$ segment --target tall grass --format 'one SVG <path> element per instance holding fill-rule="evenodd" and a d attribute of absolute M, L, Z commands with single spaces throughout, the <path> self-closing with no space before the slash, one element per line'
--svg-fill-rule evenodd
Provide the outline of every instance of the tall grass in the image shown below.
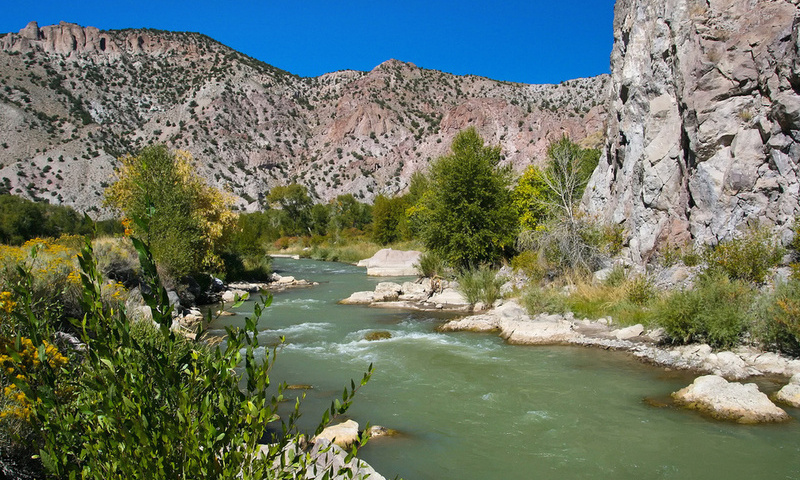
<path fill-rule="evenodd" d="M 501 287 L 503 283 L 503 278 L 499 277 L 496 271 L 485 265 L 475 269 L 466 270 L 457 276 L 457 280 L 461 290 L 467 300 L 473 304 L 481 302 L 487 305 L 491 305 L 501 297 Z"/>

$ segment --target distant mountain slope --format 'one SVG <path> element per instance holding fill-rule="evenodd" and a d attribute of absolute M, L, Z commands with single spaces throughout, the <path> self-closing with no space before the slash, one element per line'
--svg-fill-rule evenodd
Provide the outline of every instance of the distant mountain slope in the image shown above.
<path fill-rule="evenodd" d="M 155 141 L 193 153 L 200 171 L 212 184 L 230 189 L 239 199 L 239 206 L 254 209 L 270 187 L 295 181 L 307 185 L 322 201 L 347 192 L 369 200 L 379 193 L 392 194 L 404 190 L 413 171 L 424 169 L 430 160 L 446 153 L 454 134 L 468 126 L 475 126 L 489 143 L 502 145 L 506 160 L 519 169 L 541 158 L 548 142 L 564 133 L 599 144 L 605 120 L 605 95 L 609 76 L 573 80 L 559 85 L 530 85 L 501 82 L 474 76 L 456 76 L 389 59 L 370 72 L 340 71 L 313 78 L 301 78 L 241 54 L 201 34 L 143 30 L 106 31 L 65 23 L 39 28 L 34 21 L 19 32 L 0 35 L 0 190 L 93 211 L 101 207 L 103 187 L 112 181 L 115 158 Z"/>

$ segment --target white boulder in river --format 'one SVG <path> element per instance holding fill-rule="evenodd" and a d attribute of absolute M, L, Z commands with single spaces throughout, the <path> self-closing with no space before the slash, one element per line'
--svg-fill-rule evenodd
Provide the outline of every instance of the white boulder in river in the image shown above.
<path fill-rule="evenodd" d="M 786 412 L 774 404 L 764 393 L 760 392 L 756 384 L 743 384 L 735 382 L 729 382 L 718 375 L 705 375 L 697 378 L 691 385 L 672 394 L 676 402 L 685 406 L 708 414 L 715 418 L 749 424 L 787 421 L 790 417 Z"/>
<path fill-rule="evenodd" d="M 389 249 L 381 249 L 370 258 L 362 260 L 356 265 L 367 267 L 367 275 L 374 276 L 412 276 L 418 274 L 417 264 L 421 255 L 420 251 L 405 251 Z"/>

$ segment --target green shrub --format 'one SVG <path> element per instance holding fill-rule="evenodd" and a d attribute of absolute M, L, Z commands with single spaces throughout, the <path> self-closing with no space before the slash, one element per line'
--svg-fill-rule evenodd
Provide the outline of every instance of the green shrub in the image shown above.
<path fill-rule="evenodd" d="M 681 259 L 685 266 L 689 267 L 693 267 L 700 264 L 702 262 L 703 258 L 702 254 L 692 247 L 682 252 Z"/>
<path fill-rule="evenodd" d="M 627 270 L 625 266 L 621 264 L 615 264 L 606 278 L 603 282 L 604 285 L 610 287 L 618 287 L 623 285 L 627 282 L 628 278 L 628 274 Z"/>
<path fill-rule="evenodd" d="M 430 278 L 439 277 L 445 277 L 447 266 L 443 257 L 437 253 L 432 251 L 421 254 L 417 267 L 419 272 L 422 277 Z"/>
<path fill-rule="evenodd" d="M 1 317 L 4 323 L 16 322 L 29 337 L 1 338 L 4 371 L 0 375 L 3 386 L 13 385 L 23 396 L 15 396 L 33 431 L 32 452 L 37 454 L 49 477 L 99 479 L 209 478 L 295 478 L 305 467 L 306 458 L 298 448 L 302 441 L 293 423 L 299 415 L 299 402 L 282 423 L 283 434 L 262 453 L 259 445 L 268 423 L 279 420 L 276 409 L 283 396 L 267 397 L 271 359 L 255 358 L 259 348 L 257 323 L 263 309 L 258 303 L 243 329 L 227 328 L 226 344 L 210 350 L 171 331 L 172 317 L 166 291 L 161 285 L 148 247 L 133 238 L 149 288 L 142 288 L 144 300 L 150 308 L 157 328 L 130 324 L 123 310 L 107 308 L 102 301 L 102 281 L 88 241 L 80 257 L 83 316 L 77 323 L 85 350 L 66 359 L 53 344 L 55 333 L 46 309 L 41 316 L 29 315 L 32 299 L 30 269 L 22 271 L 20 280 L 12 292 L 3 292 Z M 346 412 L 358 387 L 353 383 L 325 414 L 317 434 L 332 417 Z M 38 352 L 39 361 L 35 369 L 22 363 L 30 356 L 27 351 Z M 371 374 L 371 368 L 359 385 L 365 385 Z"/>
<path fill-rule="evenodd" d="M 626 299 L 635 305 L 644 306 L 656 298 L 656 291 L 651 280 L 646 276 L 638 276 L 627 282 L 626 289 Z"/>
<path fill-rule="evenodd" d="M 487 305 L 492 305 L 495 301 L 501 297 L 500 290 L 504 280 L 503 278 L 498 276 L 496 271 L 485 265 L 475 269 L 467 270 L 462 272 L 457 278 L 458 283 L 462 292 L 468 301 L 473 304 L 481 302 Z"/>
<path fill-rule="evenodd" d="M 541 313 L 548 313 L 552 314 L 563 313 L 567 311 L 565 297 L 551 288 L 542 288 L 534 287 L 529 289 L 523 298 L 523 302 L 526 309 L 530 315 L 537 315 Z"/>
<path fill-rule="evenodd" d="M 769 231 L 758 226 L 750 226 L 742 237 L 722 242 L 715 247 L 707 249 L 706 260 L 709 269 L 716 270 L 724 273 L 732 279 L 741 280 L 754 283 L 763 283 L 770 268 L 775 267 L 781 261 L 784 251 L 772 237 Z"/>
<path fill-rule="evenodd" d="M 792 279 L 785 283 L 778 284 L 773 292 L 764 296 L 759 303 L 756 316 L 757 321 L 754 333 L 765 348 L 776 350 L 796 356 L 800 355 L 800 280 Z"/>
<path fill-rule="evenodd" d="M 514 271 L 522 272 L 524 274 L 533 282 L 537 282 L 543 279 L 546 274 L 546 270 L 541 261 L 537 252 L 529 251 L 524 251 L 515 256 L 511 261 L 511 266 Z"/>
<path fill-rule="evenodd" d="M 664 328 L 667 334 L 674 343 L 688 343 L 694 341 L 703 341 L 716 348 L 726 348 L 737 345 L 749 326 L 749 313 L 754 295 L 752 289 L 742 281 L 732 280 L 722 273 L 702 275 L 694 289 L 676 291 L 668 295 L 655 306 L 652 316 L 655 322 Z"/>

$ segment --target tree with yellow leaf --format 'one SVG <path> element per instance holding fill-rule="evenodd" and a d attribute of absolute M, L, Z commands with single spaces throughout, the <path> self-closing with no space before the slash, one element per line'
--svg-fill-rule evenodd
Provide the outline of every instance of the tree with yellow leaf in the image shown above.
<path fill-rule="evenodd" d="M 119 159 L 120 165 L 117 170 L 118 181 L 106 189 L 106 203 L 127 219 L 149 218 L 149 231 L 144 231 L 134 222 L 126 222 L 134 234 L 149 242 L 157 262 L 169 275 L 176 277 L 204 270 L 219 271 L 223 266 L 219 255 L 230 230 L 235 225 L 237 216 L 230 208 L 233 201 L 231 196 L 207 184 L 196 174 L 191 154 L 180 150 L 172 152 L 164 145 L 147 146 L 136 156 L 128 155 Z"/>

